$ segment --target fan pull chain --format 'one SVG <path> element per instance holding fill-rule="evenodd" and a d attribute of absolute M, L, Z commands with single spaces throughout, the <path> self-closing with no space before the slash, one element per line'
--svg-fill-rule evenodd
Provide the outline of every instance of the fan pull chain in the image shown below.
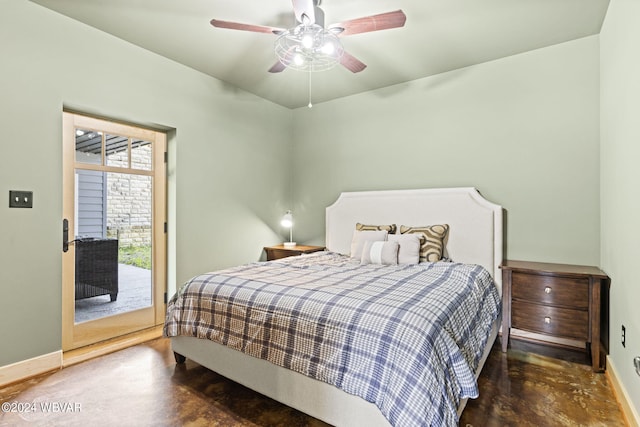
<path fill-rule="evenodd" d="M 308 73 L 308 100 L 309 98 L 308 108 L 312 108 L 311 95 L 311 76 L 312 72 L 310 70 Z"/>

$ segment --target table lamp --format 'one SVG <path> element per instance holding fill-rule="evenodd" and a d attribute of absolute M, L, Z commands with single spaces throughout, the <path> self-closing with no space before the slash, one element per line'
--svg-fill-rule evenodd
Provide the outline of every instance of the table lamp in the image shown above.
<path fill-rule="evenodd" d="M 292 237 L 293 229 L 293 218 L 291 210 L 288 210 L 283 217 L 281 221 L 281 225 L 286 228 L 289 228 L 289 242 L 284 242 L 284 246 L 287 247 L 292 247 L 296 246 L 296 242 L 294 242 Z"/>

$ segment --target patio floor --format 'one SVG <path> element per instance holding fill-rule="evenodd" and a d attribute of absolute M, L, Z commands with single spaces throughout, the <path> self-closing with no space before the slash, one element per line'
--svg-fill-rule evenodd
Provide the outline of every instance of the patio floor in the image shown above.
<path fill-rule="evenodd" d="M 118 273 L 118 285 L 119 289 L 117 300 L 113 302 L 110 301 L 110 296 L 106 295 L 83 299 L 75 302 L 75 322 L 79 323 L 99 318 L 118 314 L 150 306 L 151 304 L 151 271 L 146 269 L 124 264 L 119 264 Z"/>

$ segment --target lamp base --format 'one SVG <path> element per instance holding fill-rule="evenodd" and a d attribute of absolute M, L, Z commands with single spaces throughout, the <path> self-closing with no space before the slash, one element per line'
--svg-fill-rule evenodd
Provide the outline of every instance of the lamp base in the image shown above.
<path fill-rule="evenodd" d="M 291 248 L 296 246 L 296 242 L 284 242 L 283 244 L 285 248 Z"/>

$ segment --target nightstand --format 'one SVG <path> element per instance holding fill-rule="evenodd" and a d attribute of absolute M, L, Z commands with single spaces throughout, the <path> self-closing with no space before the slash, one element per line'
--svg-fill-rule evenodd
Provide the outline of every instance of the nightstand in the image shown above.
<path fill-rule="evenodd" d="M 502 336 L 502 351 L 506 352 L 511 328 L 534 333 L 537 340 L 550 344 L 560 345 L 565 340 L 585 343 L 592 360 L 593 371 L 604 371 L 609 338 L 608 322 L 609 314 L 609 294 L 610 278 L 597 267 L 520 261 L 505 261 L 501 266 L 503 279 Z"/>
<path fill-rule="evenodd" d="M 325 247 L 318 246 L 298 245 L 291 247 L 286 247 L 282 244 L 279 245 L 264 247 L 267 255 L 267 261 L 275 260 L 287 257 L 294 256 L 316 252 L 325 250 Z"/>

